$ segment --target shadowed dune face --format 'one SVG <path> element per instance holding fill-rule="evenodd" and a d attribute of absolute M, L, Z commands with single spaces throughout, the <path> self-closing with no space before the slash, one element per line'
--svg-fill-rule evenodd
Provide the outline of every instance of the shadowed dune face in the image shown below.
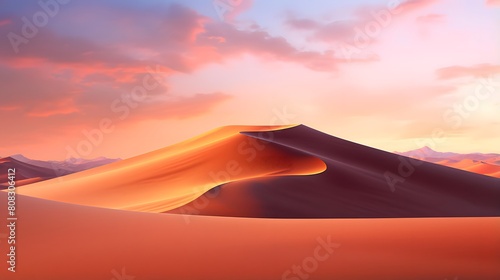
<path fill-rule="evenodd" d="M 232 182 L 221 187 L 218 195 L 205 195 L 186 205 L 170 212 L 176 213 L 246 217 L 289 218 L 301 218 L 422 217 L 500 216 L 500 180 L 443 166 L 416 160 L 411 161 L 407 158 L 371 148 L 330 136 L 303 126 L 277 131 L 274 135 L 273 142 L 288 147 L 319 157 L 329 166 L 325 172 L 311 176 L 264 178 L 258 178 L 241 182 Z M 391 189 L 385 176 L 386 172 L 400 174 L 402 162 L 414 163 L 413 169 L 403 168 L 404 173 L 413 170 L 410 174 L 402 174 L 403 181 Z M 249 136 L 259 138 L 260 136 L 252 132 L 246 132 Z M 246 197 L 246 200 L 233 200 L 233 197 Z"/>
<path fill-rule="evenodd" d="M 271 139 L 274 133 L 266 130 L 277 128 L 258 127 L 227 127 L 177 145 L 134 158 L 84 172 L 70 175 L 60 179 L 30 185 L 18 190 L 20 194 L 77 204 L 150 212 L 164 212 L 181 206 L 195 199 L 216 186 L 230 182 L 249 179 L 288 175 L 307 175 L 323 172 L 327 166 L 317 157 L 264 140 L 267 138 Z M 240 134 L 239 131 L 250 130 L 259 131 L 262 140 Z"/>

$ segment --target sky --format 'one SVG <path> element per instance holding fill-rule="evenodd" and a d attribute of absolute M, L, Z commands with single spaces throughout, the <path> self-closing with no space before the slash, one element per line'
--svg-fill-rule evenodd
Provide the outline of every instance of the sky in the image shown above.
<path fill-rule="evenodd" d="M 406 151 L 428 146 L 438 151 L 500 153 L 500 0 L 357 0 L 353 1 L 243 0 L 170 1 L 94 0 L 52 0 L 30 1 L 0 0 L 0 156 L 19 154 L 36 159 L 57 160 L 100 157 L 127 158 L 165 147 L 221 126 L 303 124 L 338 137 L 387 151 Z"/>

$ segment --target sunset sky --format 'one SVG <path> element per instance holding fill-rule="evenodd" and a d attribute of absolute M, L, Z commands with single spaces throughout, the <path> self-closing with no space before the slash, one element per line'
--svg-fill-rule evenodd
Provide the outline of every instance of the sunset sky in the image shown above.
<path fill-rule="evenodd" d="M 60 160 L 70 157 L 92 158 L 101 156 L 126 158 L 164 147 L 223 125 L 247 125 L 304 124 L 335 136 L 388 151 L 405 151 L 427 145 L 439 151 L 500 153 L 500 0 L 414 0 L 292 1 L 288 0 L 146 1 L 118 0 L 106 1 L 58 0 L 24 1 L 0 0 L 0 157 L 21 153 L 30 158 Z"/>

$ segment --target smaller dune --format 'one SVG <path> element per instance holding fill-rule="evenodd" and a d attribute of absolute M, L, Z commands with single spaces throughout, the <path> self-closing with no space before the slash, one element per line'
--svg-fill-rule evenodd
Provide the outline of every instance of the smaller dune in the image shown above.
<path fill-rule="evenodd" d="M 57 177 L 55 170 L 47 168 L 37 166 L 22 162 L 15 159 L 11 157 L 6 157 L 4 158 L 0 158 L 0 168 L 5 171 L 12 168 L 16 170 L 15 179 L 17 188 L 18 187 L 22 186 L 36 182 L 45 180 Z M 7 172 L 2 173 L 4 174 L 0 174 L 0 190 L 8 188 Z"/>
<path fill-rule="evenodd" d="M 498 175 L 500 172 L 500 166 L 483 162 L 479 162 L 465 168 L 465 170 L 472 172 L 486 175 L 494 177 L 500 178 Z"/>
<path fill-rule="evenodd" d="M 401 153 L 398 154 L 442 165 L 467 171 L 492 177 L 500 178 L 498 175 L 498 171 L 500 171 L 500 155 L 496 154 L 483 154 L 479 153 L 465 154 L 437 152 L 428 147 Z"/>

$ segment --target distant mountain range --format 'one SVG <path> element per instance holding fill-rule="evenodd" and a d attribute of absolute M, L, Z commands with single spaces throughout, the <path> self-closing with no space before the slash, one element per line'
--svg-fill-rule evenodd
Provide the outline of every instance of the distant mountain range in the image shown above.
<path fill-rule="evenodd" d="M 438 152 L 426 146 L 422 148 L 405 152 L 396 152 L 397 154 L 430 162 L 451 167 L 494 177 L 500 178 L 500 154 L 488 153 L 490 154 L 475 153 L 463 154 L 448 152 Z"/>
<path fill-rule="evenodd" d="M 78 159 L 72 158 L 65 161 L 43 161 L 30 159 L 20 154 L 16 154 L 8 157 L 2 158 L 0 156 L 0 170 L 5 170 L 0 176 L 0 189 L 4 189 L 8 187 L 7 180 L 7 168 L 16 168 L 16 185 L 20 186 L 63 176 L 115 162 L 121 159 L 111 159 L 103 157 L 92 159 Z"/>

